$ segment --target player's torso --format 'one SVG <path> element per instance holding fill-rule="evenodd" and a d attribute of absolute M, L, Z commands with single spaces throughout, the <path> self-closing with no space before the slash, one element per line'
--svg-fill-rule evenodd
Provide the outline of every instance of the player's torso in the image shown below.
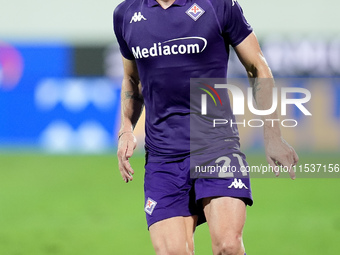
<path fill-rule="evenodd" d="M 146 107 L 152 115 L 151 108 L 157 105 L 157 116 L 167 114 L 159 109 L 169 109 L 172 115 L 175 111 L 184 112 L 189 112 L 189 92 L 190 78 L 205 77 L 226 77 L 228 55 L 222 35 L 222 30 L 214 9 L 208 0 L 177 0 L 170 8 L 164 9 L 154 0 L 135 0 L 126 10 L 124 15 L 123 36 L 136 61 L 143 88 L 143 94 L 145 101 Z"/>
<path fill-rule="evenodd" d="M 116 12 L 116 28 L 125 56 L 136 61 L 141 82 L 146 112 L 146 145 L 149 161 L 169 158 L 178 160 L 187 156 L 190 151 L 190 116 L 200 113 L 200 107 L 191 107 L 190 92 L 190 78 L 225 78 L 227 74 L 228 49 L 225 44 L 225 40 L 229 42 L 226 29 L 232 4 L 231 0 L 176 0 L 174 4 L 167 9 L 163 9 L 155 0 L 127 0 L 118 8 L 119 16 Z M 227 93 L 223 102 L 226 119 L 233 118 Z M 237 137 L 237 128 L 233 127 L 224 131 L 216 137 Z M 209 137 L 205 138 L 201 137 L 211 144 L 213 140 Z M 198 124 L 204 127 L 208 124 L 204 121 Z"/>

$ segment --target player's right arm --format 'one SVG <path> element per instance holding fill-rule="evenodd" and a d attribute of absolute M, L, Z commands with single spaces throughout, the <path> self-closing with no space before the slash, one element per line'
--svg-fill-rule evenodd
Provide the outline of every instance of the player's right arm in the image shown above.
<path fill-rule="evenodd" d="M 133 155 L 133 152 L 136 147 L 137 142 L 136 138 L 133 133 L 133 130 L 141 114 L 144 105 L 144 101 L 141 92 L 141 84 L 139 79 L 138 70 L 136 64 L 134 60 L 129 60 L 123 57 L 122 56 L 123 61 L 124 75 L 122 83 L 121 92 L 121 126 L 119 131 L 118 146 L 117 154 L 119 167 L 120 172 L 123 179 L 126 183 L 132 181 L 134 172 L 129 162 L 129 158 Z"/>

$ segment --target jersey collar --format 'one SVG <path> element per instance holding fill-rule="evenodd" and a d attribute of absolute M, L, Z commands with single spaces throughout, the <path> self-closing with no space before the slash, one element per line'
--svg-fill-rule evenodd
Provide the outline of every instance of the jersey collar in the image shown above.
<path fill-rule="evenodd" d="M 150 7 L 158 6 L 160 4 L 155 0 L 147 0 L 147 6 Z M 180 6 L 184 6 L 186 4 L 187 0 L 175 0 L 175 2 L 171 5 L 173 6 L 175 5 Z"/>

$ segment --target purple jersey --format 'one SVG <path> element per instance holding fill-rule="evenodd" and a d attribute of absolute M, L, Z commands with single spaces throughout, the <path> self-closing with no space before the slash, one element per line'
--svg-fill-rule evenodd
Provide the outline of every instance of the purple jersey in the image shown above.
<path fill-rule="evenodd" d="M 174 161 L 187 157 L 190 152 L 190 114 L 194 113 L 190 107 L 190 78 L 226 78 L 229 53 L 229 45 L 236 46 L 240 43 L 251 33 L 252 29 L 243 16 L 242 9 L 235 0 L 177 0 L 169 8 L 164 9 L 154 0 L 126 0 L 115 9 L 114 16 L 114 30 L 123 56 L 128 59 L 136 61 L 141 81 L 146 113 L 146 150 L 149 156 L 149 162 Z M 223 138 L 238 138 L 237 126 L 227 128 L 219 129 Z M 231 110 L 228 95 L 225 110 L 226 118 L 235 119 Z M 210 136 L 207 142 L 214 143 Z"/>

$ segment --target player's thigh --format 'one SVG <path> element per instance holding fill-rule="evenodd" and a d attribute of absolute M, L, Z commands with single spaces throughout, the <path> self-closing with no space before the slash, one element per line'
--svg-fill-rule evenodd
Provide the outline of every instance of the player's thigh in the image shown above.
<path fill-rule="evenodd" d="M 236 254 L 243 254 L 244 251 L 242 239 L 242 233 L 246 218 L 246 206 L 244 202 L 239 198 L 227 197 L 215 197 L 211 198 L 204 198 L 203 201 L 204 211 L 209 228 L 210 233 L 213 247 L 213 251 L 222 249 L 237 250 Z M 219 252 L 214 252 L 214 254 L 219 254 Z"/>
<path fill-rule="evenodd" d="M 149 230 L 152 242 L 157 255 L 164 255 L 162 254 L 171 255 L 171 254 L 178 255 L 184 255 L 193 254 L 194 249 L 194 245 L 193 236 L 197 222 L 197 216 L 180 216 L 178 217 L 174 217 L 159 221 L 150 226 Z"/>

